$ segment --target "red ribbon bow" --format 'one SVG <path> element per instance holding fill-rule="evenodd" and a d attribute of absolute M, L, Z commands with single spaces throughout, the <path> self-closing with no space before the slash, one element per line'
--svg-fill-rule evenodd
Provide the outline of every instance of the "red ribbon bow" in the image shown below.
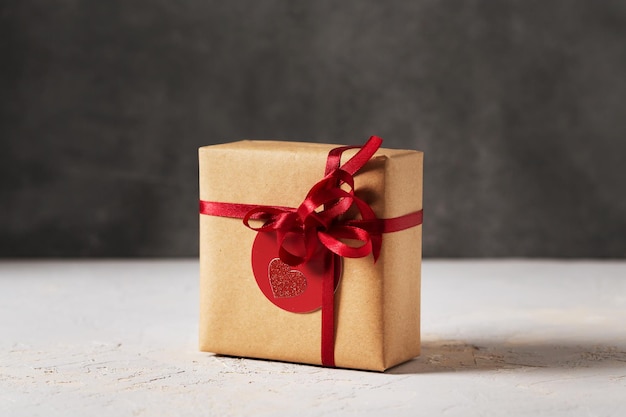
<path fill-rule="evenodd" d="M 373 135 L 363 146 L 347 146 L 335 148 L 329 152 L 324 177 L 311 188 L 304 200 L 297 208 L 229 203 L 200 201 L 200 214 L 226 217 L 241 218 L 246 226 L 260 233 L 276 233 L 280 244 L 279 256 L 282 261 L 290 265 L 298 265 L 307 262 L 319 250 L 320 245 L 327 249 L 326 264 L 322 292 L 322 364 L 326 366 L 334 366 L 334 334 L 335 330 L 334 307 L 334 293 L 335 283 L 338 278 L 337 257 L 359 258 L 372 254 L 375 262 L 379 257 L 382 244 L 382 234 L 403 230 L 422 223 L 422 210 L 391 219 L 378 219 L 369 205 L 364 201 L 355 195 L 354 176 L 372 157 L 382 143 L 382 139 Z M 356 154 L 341 166 L 340 159 L 343 152 L 355 148 L 360 148 Z M 295 240 L 301 243 L 295 247 L 303 248 L 300 253 L 293 253 L 284 246 L 287 239 L 291 242 Z M 347 219 L 344 215 L 354 206 L 359 219 Z M 252 219 L 261 219 L 266 221 L 261 227 L 254 227 L 248 222 Z M 353 247 L 340 239 L 350 239 L 361 243 Z"/>
<path fill-rule="evenodd" d="M 353 175 L 368 161 L 380 146 L 382 140 L 374 135 L 350 161 L 339 168 L 339 158 L 330 158 L 325 177 L 312 187 L 304 200 L 297 209 L 272 206 L 257 206 L 248 211 L 243 218 L 243 223 L 248 227 L 258 232 L 276 232 L 280 246 L 279 256 L 282 261 L 293 266 L 305 263 L 316 253 L 320 244 L 338 256 L 354 258 L 367 256 L 371 251 L 375 260 L 379 257 L 382 240 L 382 233 L 371 226 L 376 225 L 378 219 L 368 204 L 355 195 Z M 301 242 L 300 247 L 304 248 L 304 254 L 295 254 L 286 249 L 284 242 L 289 237 L 293 243 L 294 238 Z M 355 206 L 362 220 L 342 220 L 341 216 Z M 254 227 L 249 224 L 251 218 L 269 219 L 262 227 Z M 345 243 L 340 239 L 351 239 L 362 243 L 356 247 Z M 342 151 L 350 148 L 345 146 Z"/>

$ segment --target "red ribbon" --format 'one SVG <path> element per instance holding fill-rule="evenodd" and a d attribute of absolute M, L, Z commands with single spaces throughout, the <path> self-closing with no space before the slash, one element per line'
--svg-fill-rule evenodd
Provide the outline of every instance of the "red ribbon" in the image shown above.
<path fill-rule="evenodd" d="M 382 242 L 382 233 L 389 233 L 402 230 L 422 224 L 423 210 L 390 219 L 378 219 L 373 211 L 367 203 L 355 195 L 353 176 L 370 160 L 382 143 L 382 139 L 373 135 L 363 146 L 345 146 L 332 149 L 328 155 L 324 177 L 311 188 L 304 200 L 297 208 L 216 202 L 212 202 L 200 200 L 200 214 L 243 219 L 245 226 L 260 233 L 271 232 L 276 234 L 280 245 L 279 256 L 282 261 L 293 266 L 308 262 L 321 246 L 326 249 L 326 271 L 323 278 L 322 295 L 322 328 L 321 347 L 322 365 L 335 367 L 334 356 L 335 321 L 334 314 L 334 289 L 340 270 L 338 257 L 360 258 L 373 254 L 374 263 L 379 258 Z M 302 252 L 294 253 L 286 249 L 284 243 L 288 237 L 292 243 L 296 238 L 301 241 Z M 340 161 L 343 151 L 360 147 L 356 154 L 342 165 Z M 357 219 L 346 219 L 344 215 L 351 208 L 357 212 Z M 262 226 L 254 227 L 249 224 L 251 219 L 266 220 Z M 356 245 L 346 244 L 342 239 L 357 241 Z"/>

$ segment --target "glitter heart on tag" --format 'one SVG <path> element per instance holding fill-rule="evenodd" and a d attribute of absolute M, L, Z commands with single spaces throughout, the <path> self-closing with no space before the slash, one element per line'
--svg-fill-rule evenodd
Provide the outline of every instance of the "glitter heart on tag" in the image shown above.
<path fill-rule="evenodd" d="M 303 273 L 297 270 L 293 270 L 290 266 L 285 263 L 278 258 L 274 258 L 270 263 L 268 267 L 268 275 L 273 295 L 277 298 L 287 298 L 296 297 L 302 294 L 306 290 L 307 284 L 306 278 Z"/>
<path fill-rule="evenodd" d="M 319 249 L 308 262 L 295 266 L 290 266 L 279 258 L 279 251 L 280 247 L 276 233 L 258 233 L 254 241 L 251 256 L 252 269 L 256 283 L 264 296 L 273 304 L 286 311 L 297 313 L 307 313 L 315 311 L 321 308 L 323 279 L 324 279 L 328 252 Z M 340 277 L 342 262 L 339 258 L 335 263 L 335 269 L 336 276 Z M 286 240 L 287 249 L 296 254 L 298 247 Z M 340 282 L 337 278 L 335 286 Z"/>

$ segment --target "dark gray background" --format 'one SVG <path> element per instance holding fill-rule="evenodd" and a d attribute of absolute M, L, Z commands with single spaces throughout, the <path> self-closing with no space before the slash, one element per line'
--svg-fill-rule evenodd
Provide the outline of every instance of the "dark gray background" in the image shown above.
<path fill-rule="evenodd" d="M 383 137 L 387 147 L 415 148 L 426 151 L 424 254 L 431 257 L 531 256 L 536 257 L 624 257 L 626 253 L 626 196 L 624 192 L 626 143 L 626 1 L 521 0 L 481 1 L 283 1 L 13 0 L 0 2 L 0 257 L 192 256 L 197 254 L 197 146 L 248 138 L 360 143 L 374 133 Z"/>

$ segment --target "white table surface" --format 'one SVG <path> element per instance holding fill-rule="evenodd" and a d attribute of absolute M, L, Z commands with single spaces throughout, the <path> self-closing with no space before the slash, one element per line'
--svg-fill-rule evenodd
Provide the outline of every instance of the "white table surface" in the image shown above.
<path fill-rule="evenodd" d="M 193 415 L 374 416 L 626 416 L 626 262 L 544 261 L 425 261 L 423 266 L 422 315 L 423 355 L 384 374 L 216 356 L 197 351 L 198 263 L 194 260 L 138 261 L 0 261 L 0 416 L 189 416 Z"/>

